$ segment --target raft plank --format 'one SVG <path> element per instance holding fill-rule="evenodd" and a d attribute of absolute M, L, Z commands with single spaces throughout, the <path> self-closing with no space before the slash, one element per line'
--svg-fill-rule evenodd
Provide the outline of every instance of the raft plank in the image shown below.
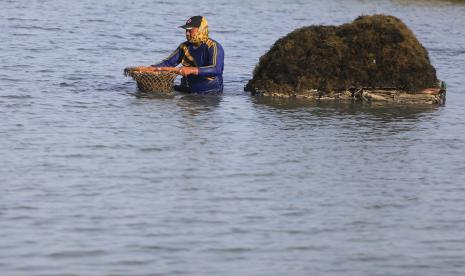
<path fill-rule="evenodd" d="M 394 89 L 367 89 L 362 88 L 358 89 L 352 89 L 348 90 L 323 92 L 315 89 L 301 92 L 256 92 L 252 95 L 258 95 L 275 97 L 286 98 L 294 97 L 294 98 L 324 101 L 350 101 L 373 102 L 384 102 L 406 104 L 432 104 L 441 105 L 445 103 L 446 90 L 438 88 L 429 88 L 419 92 L 415 93 Z"/>

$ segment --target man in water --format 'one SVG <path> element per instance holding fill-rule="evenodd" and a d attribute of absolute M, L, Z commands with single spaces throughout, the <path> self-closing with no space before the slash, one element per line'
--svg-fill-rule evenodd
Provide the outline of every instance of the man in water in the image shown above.
<path fill-rule="evenodd" d="M 156 68 L 165 67 L 174 67 L 181 63 L 183 65 L 177 71 L 182 77 L 180 85 L 174 87 L 177 91 L 192 93 L 221 93 L 223 90 L 223 80 L 222 76 L 224 64 L 224 52 L 222 46 L 214 40 L 209 38 L 208 25 L 206 18 L 202 16 L 193 16 L 187 20 L 186 24 L 181 26 L 185 31 L 187 41 L 180 44 L 176 50 L 167 58 L 161 62 L 151 66 Z"/>

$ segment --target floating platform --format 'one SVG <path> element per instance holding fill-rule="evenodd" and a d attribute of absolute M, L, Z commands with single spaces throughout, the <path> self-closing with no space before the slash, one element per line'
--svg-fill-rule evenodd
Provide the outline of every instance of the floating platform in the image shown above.
<path fill-rule="evenodd" d="M 414 93 L 401 90 L 394 88 L 360 88 L 326 92 L 315 89 L 298 92 L 266 92 L 257 90 L 251 95 L 271 96 L 271 97 L 294 98 L 322 101 L 352 101 L 385 103 L 414 104 L 424 104 L 441 105 L 445 104 L 446 96 L 446 91 L 445 84 L 438 88 L 430 88 Z"/>

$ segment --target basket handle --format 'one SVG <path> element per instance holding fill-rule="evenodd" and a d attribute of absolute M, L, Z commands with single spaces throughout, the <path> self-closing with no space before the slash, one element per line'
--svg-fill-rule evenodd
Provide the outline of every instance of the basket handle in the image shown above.
<path fill-rule="evenodd" d="M 147 73 L 164 72 L 173 72 L 177 74 L 179 74 L 180 69 L 176 67 L 162 67 L 142 66 L 138 66 L 136 67 L 129 67 L 124 70 L 125 75 L 127 75 L 131 72 Z"/>
<path fill-rule="evenodd" d="M 173 72 L 177 74 L 179 74 L 180 70 L 180 68 L 174 67 L 150 67 L 154 69 L 154 71 L 164 71 Z"/>

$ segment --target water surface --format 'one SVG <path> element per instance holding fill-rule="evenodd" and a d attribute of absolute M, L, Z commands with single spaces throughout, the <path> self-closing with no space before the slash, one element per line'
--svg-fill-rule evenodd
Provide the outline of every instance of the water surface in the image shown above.
<path fill-rule="evenodd" d="M 465 275 L 465 187 L 464 126 L 465 43 L 465 5 L 449 1 L 252 1 L 88 1 L 41 0 L 28 1 L 11 0 L 2 2 L 0 22 L 0 271 L 2 275 L 420 275 Z M 327 103 L 311 103 L 251 97 L 243 89 L 261 55 L 279 38 L 298 27 L 316 24 L 340 24 L 349 22 L 361 14 L 385 13 L 399 17 L 411 28 L 428 51 L 440 78 L 449 84 L 446 106 L 387 106 Z M 177 27 L 194 14 L 207 15 L 213 36 L 226 50 L 224 95 L 208 97 L 178 94 L 173 97 L 149 97 L 136 93 L 135 83 L 122 75 L 123 68 L 130 65 L 151 64 L 167 56 L 183 39 L 183 32 Z"/>

